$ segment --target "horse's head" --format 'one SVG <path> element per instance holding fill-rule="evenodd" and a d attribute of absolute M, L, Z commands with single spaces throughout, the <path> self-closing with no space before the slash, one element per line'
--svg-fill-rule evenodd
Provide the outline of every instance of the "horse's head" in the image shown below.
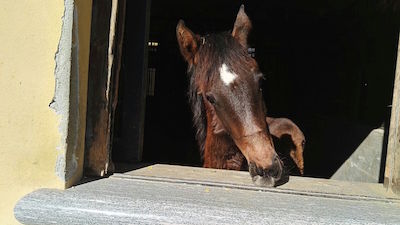
<path fill-rule="evenodd" d="M 194 33 L 185 26 L 183 20 L 179 22 L 176 29 L 178 42 L 182 55 L 188 63 L 188 68 L 191 78 L 192 91 L 201 102 L 207 117 L 208 131 L 216 135 L 228 135 L 240 150 L 247 160 L 250 173 L 254 181 L 259 184 L 269 186 L 275 185 L 275 181 L 279 180 L 282 174 L 282 163 L 275 151 L 271 136 L 266 121 L 266 109 L 263 99 L 261 87 L 263 76 L 259 69 L 256 61 L 247 54 L 247 37 L 251 27 L 251 22 L 241 6 L 237 16 L 232 33 L 211 34 L 202 37 Z"/>

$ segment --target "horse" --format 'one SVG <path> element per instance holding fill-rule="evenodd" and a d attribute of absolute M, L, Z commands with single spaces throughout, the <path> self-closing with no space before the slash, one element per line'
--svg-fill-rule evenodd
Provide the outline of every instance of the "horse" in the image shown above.
<path fill-rule="evenodd" d="M 274 141 L 274 145 L 280 155 L 287 156 L 288 154 L 295 164 L 300 174 L 300 175 L 304 175 L 304 161 L 303 154 L 305 146 L 306 141 L 305 137 L 303 133 L 300 129 L 294 122 L 287 118 L 280 118 L 266 117 L 266 120 L 269 127 L 270 132 L 273 137 Z M 284 159 L 286 166 L 292 162 Z"/>
<path fill-rule="evenodd" d="M 248 170 L 253 181 L 257 185 L 270 187 L 275 186 L 280 182 L 283 174 L 283 163 L 276 152 L 271 134 L 267 123 L 266 114 L 267 109 L 263 98 L 261 85 L 263 80 L 263 76 L 255 59 L 247 54 L 247 37 L 253 25 L 241 5 L 235 21 L 232 32 L 225 32 L 209 34 L 202 36 L 191 31 L 181 19 L 178 23 L 176 29 L 176 35 L 180 51 L 188 66 L 187 72 L 189 77 L 189 100 L 193 113 L 193 120 L 196 131 L 196 138 L 198 142 L 203 160 L 203 167 L 210 168 L 238 170 Z"/>

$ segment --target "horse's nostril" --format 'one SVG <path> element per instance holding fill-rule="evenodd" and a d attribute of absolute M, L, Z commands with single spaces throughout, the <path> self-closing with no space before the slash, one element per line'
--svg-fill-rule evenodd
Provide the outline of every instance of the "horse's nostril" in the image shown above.
<path fill-rule="evenodd" d="M 261 167 L 256 167 L 256 171 L 259 176 L 264 176 L 264 169 L 260 168 Z"/>
<path fill-rule="evenodd" d="M 272 176 L 276 178 L 280 178 L 282 174 L 282 164 L 279 158 L 277 156 L 275 159 L 275 162 L 271 171 L 271 176 Z"/>
<path fill-rule="evenodd" d="M 269 177 L 273 178 L 280 179 L 280 178 L 282 174 L 282 166 L 281 162 L 277 156 L 273 161 L 275 161 L 274 162 L 271 167 L 267 168 L 260 167 L 258 166 L 254 163 L 253 162 L 249 163 L 249 171 L 251 176 L 253 177 L 257 176 L 264 177 Z"/>
<path fill-rule="evenodd" d="M 267 174 L 271 177 L 277 178 L 279 177 L 281 172 L 280 173 L 280 168 L 277 166 L 272 167 L 269 171 L 268 169 Z"/>

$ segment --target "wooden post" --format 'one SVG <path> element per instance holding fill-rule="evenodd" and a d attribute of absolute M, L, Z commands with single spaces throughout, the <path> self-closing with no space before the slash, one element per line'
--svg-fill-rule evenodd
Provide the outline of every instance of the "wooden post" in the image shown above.
<path fill-rule="evenodd" d="M 125 15 L 125 0 L 97 0 L 93 2 L 92 20 L 91 41 L 90 57 L 88 91 L 87 114 L 85 149 L 85 173 L 92 175 L 103 176 L 109 173 L 113 170 L 113 166 L 111 158 L 111 151 L 113 119 L 118 93 L 118 81 L 120 66 Z"/>
<path fill-rule="evenodd" d="M 395 77 L 392 105 L 391 118 L 390 122 L 389 135 L 386 163 L 385 172 L 384 186 L 388 189 L 399 195 L 400 195 L 400 37 L 399 39 L 397 57 Z"/>

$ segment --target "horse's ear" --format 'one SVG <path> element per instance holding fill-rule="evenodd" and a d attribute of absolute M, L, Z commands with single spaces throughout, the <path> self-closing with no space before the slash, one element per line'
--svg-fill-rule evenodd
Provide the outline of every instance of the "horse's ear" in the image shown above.
<path fill-rule="evenodd" d="M 247 48 L 247 38 L 250 31 L 252 27 L 251 21 L 247 15 L 244 10 L 244 5 L 241 5 L 240 9 L 237 15 L 236 22 L 235 20 L 234 27 L 232 33 L 232 35 L 240 44 L 246 48 Z"/>
<path fill-rule="evenodd" d="M 197 42 L 198 36 L 194 34 L 191 30 L 187 28 L 182 20 L 180 20 L 177 25 L 176 30 L 177 39 L 181 53 L 185 59 L 189 64 L 190 65 L 195 64 L 194 60 L 196 52 L 197 52 L 198 48 L 198 44 Z"/>

